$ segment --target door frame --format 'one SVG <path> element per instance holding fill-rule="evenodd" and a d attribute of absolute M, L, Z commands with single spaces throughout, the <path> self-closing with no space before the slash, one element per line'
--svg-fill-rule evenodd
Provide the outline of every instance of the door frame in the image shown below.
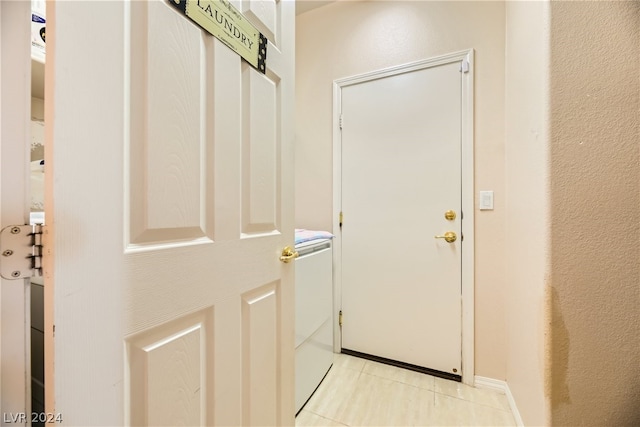
<path fill-rule="evenodd" d="M 462 231 L 464 242 L 461 252 L 462 261 L 461 290 L 462 318 L 461 323 L 462 329 L 461 344 L 462 382 L 473 386 L 475 373 L 474 294 L 474 207 L 474 65 L 474 53 L 473 48 L 444 55 L 339 79 L 333 81 L 333 219 L 334 251 L 334 351 L 341 352 L 341 333 L 338 319 L 342 300 L 342 263 L 340 221 L 342 198 L 342 162 L 340 118 L 341 114 L 342 89 L 348 86 L 386 77 L 457 62 L 461 63 L 462 81 L 461 160 L 461 197 L 463 214 Z"/>
<path fill-rule="evenodd" d="M 0 2 L 0 125 L 0 229 L 8 226 L 29 224 L 30 190 L 30 174 L 28 166 L 30 162 L 31 116 L 31 68 L 30 21 L 31 7 L 30 2 L 4 2 Z M 30 425 L 31 403 L 31 357 L 30 278 L 21 278 L 14 280 L 0 279 L 2 285 L 0 291 L 0 404 L 4 426 L 6 413 L 19 418 L 16 422 Z"/>

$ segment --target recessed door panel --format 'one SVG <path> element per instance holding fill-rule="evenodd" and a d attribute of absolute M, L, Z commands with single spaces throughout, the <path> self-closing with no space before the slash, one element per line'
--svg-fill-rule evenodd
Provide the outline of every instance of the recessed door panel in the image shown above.
<path fill-rule="evenodd" d="M 279 221 L 277 206 L 278 197 L 277 186 L 278 155 L 279 149 L 277 130 L 277 116 L 278 110 L 273 108 L 278 104 L 277 89 L 277 84 L 268 77 L 260 74 L 247 65 L 243 65 L 242 78 L 243 106 L 242 122 L 243 126 L 243 224 L 242 231 L 246 234 L 271 232 L 277 230 Z"/>
<path fill-rule="evenodd" d="M 207 198 L 213 198 L 212 189 L 208 187 L 208 176 L 213 173 L 208 166 L 213 144 L 210 129 L 213 125 L 213 112 L 206 102 L 212 91 L 211 81 L 207 77 L 211 72 L 213 57 L 213 43 L 203 31 L 179 14 L 167 3 L 157 2 L 134 2 L 131 7 L 130 35 L 129 45 L 131 69 L 127 77 L 130 117 L 129 151 L 125 154 L 129 169 L 131 243 L 146 243 L 196 239 L 205 236 L 211 214 L 208 210 Z"/>
<path fill-rule="evenodd" d="M 279 404 L 278 400 L 280 385 L 277 373 L 277 368 L 280 363 L 278 328 L 279 284 L 269 284 L 243 295 L 242 302 L 242 313 L 243 375 L 243 425 L 249 426 L 256 425 L 281 425 L 278 408 Z"/>
<path fill-rule="evenodd" d="M 213 351 L 215 340 L 213 332 L 213 309 L 208 309 L 186 318 L 177 319 L 167 324 L 156 327 L 127 340 L 130 384 L 131 414 L 132 425 L 164 425 L 168 426 L 185 425 L 207 425 L 206 414 L 212 415 L 215 403 L 212 398 L 213 386 Z M 208 411 L 203 410 L 208 407 Z"/>
<path fill-rule="evenodd" d="M 276 36 L 278 12 L 277 8 L 280 1 L 270 0 L 245 0 L 243 3 L 246 8 L 244 13 L 265 36 L 274 43 L 275 46 L 278 46 L 278 42 Z"/>

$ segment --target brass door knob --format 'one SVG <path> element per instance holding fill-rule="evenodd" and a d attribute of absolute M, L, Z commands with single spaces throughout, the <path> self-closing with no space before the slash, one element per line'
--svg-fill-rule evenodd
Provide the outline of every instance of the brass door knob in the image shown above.
<path fill-rule="evenodd" d="M 449 231 L 447 232 L 445 232 L 443 236 L 437 236 L 439 235 L 433 236 L 437 239 L 444 239 L 446 242 L 451 243 L 455 242 L 457 240 L 457 236 L 455 232 Z"/>
<path fill-rule="evenodd" d="M 299 253 L 292 248 L 288 246 L 283 249 L 283 250 L 279 260 L 285 263 L 289 263 L 290 262 L 299 256 Z"/>

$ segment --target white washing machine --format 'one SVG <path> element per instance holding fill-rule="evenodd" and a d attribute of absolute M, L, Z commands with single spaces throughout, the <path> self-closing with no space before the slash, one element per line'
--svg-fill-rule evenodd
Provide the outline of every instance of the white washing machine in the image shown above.
<path fill-rule="evenodd" d="M 295 301 L 296 326 L 295 331 L 296 361 L 296 373 L 295 395 L 296 413 L 298 413 L 319 385 L 333 363 L 333 332 L 332 315 L 333 293 L 332 239 L 320 238 L 300 243 L 295 246 L 300 256 L 296 259 L 295 288 L 296 292 Z"/>

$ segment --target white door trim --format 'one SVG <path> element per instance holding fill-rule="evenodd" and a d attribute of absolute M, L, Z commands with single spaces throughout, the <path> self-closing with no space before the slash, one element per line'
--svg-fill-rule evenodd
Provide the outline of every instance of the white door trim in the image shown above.
<path fill-rule="evenodd" d="M 464 244 L 462 248 L 462 282 L 461 286 L 462 310 L 462 382 L 473 386 L 475 373 L 474 360 L 474 225 L 474 128 L 473 115 L 474 101 L 473 97 L 474 67 L 474 50 L 470 49 L 445 55 L 335 80 L 333 85 L 333 234 L 336 236 L 334 240 L 334 312 L 334 351 L 339 352 L 341 348 L 341 337 L 338 316 L 341 306 L 342 293 L 341 272 L 342 264 L 340 224 L 340 215 L 342 195 L 342 185 L 341 166 L 342 162 L 340 125 L 342 88 L 355 84 L 408 72 L 456 62 L 460 62 L 461 66 L 468 63 L 467 71 L 463 71 L 462 88 L 462 120 L 461 124 L 462 146 L 462 186 L 461 190 L 463 219 L 462 224 L 462 233 L 464 237 Z"/>

